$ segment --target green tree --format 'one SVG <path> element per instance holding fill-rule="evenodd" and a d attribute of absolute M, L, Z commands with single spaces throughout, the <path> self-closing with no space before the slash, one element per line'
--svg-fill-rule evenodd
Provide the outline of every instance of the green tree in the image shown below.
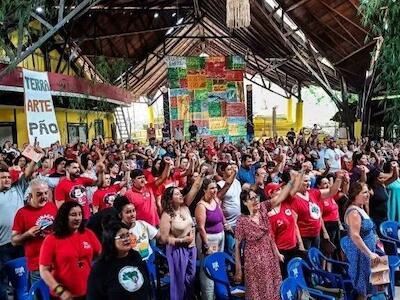
<path fill-rule="evenodd" d="M 363 17 L 363 25 L 369 27 L 374 37 L 383 37 L 383 43 L 378 57 L 376 73 L 375 93 L 387 95 L 400 95 L 400 41 L 400 4 L 394 0 L 362 0 L 360 3 L 360 11 Z M 385 125 L 389 131 L 399 124 L 400 104 L 398 106 L 399 98 L 392 101 L 387 100 L 386 110 L 384 118 Z M 370 54 L 375 56 L 375 53 Z"/>

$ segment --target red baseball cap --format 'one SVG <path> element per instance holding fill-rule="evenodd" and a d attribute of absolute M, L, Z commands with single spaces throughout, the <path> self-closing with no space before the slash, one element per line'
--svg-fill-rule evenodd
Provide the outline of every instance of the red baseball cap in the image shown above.
<path fill-rule="evenodd" d="M 281 188 L 283 184 L 273 183 L 269 183 L 265 186 L 264 190 L 267 195 L 268 196 L 269 196 L 275 191 Z"/>

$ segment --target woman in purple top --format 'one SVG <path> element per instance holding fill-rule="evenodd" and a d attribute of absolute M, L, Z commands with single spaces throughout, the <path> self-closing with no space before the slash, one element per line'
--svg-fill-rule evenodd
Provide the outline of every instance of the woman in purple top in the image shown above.
<path fill-rule="evenodd" d="M 223 251 L 224 247 L 224 231 L 225 219 L 220 205 L 220 201 L 217 197 L 217 184 L 213 181 L 209 179 L 203 179 L 202 189 L 204 190 L 204 196 L 198 203 L 196 207 L 195 214 L 199 234 L 197 243 L 200 250 L 201 248 L 201 256 L 200 254 L 201 264 L 205 256 L 217 252 Z M 213 281 L 206 276 L 202 267 L 200 270 L 200 280 L 203 300 L 210 300 L 214 299 L 214 286 Z"/>

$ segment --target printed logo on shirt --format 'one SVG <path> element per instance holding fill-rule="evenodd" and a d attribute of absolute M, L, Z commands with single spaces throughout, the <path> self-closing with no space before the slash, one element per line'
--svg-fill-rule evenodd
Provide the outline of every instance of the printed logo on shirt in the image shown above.
<path fill-rule="evenodd" d="M 143 197 L 145 198 L 149 198 L 150 197 L 150 193 L 148 192 L 143 192 Z"/>
<path fill-rule="evenodd" d="M 83 241 L 82 244 L 84 249 L 90 249 L 91 247 L 90 243 L 89 243 L 85 241 Z"/>
<path fill-rule="evenodd" d="M 51 233 L 52 233 L 53 229 L 54 216 L 53 216 L 49 214 L 46 214 L 41 216 L 36 220 L 35 225 L 39 227 L 40 229 L 40 236 L 44 237 L 45 236 Z"/>
<path fill-rule="evenodd" d="M 321 215 L 321 214 L 319 206 L 314 203 L 310 202 L 309 203 L 309 207 L 310 217 L 315 220 L 320 219 Z"/>
<path fill-rule="evenodd" d="M 84 206 L 87 202 L 86 189 L 83 185 L 77 185 L 72 188 L 69 194 L 69 197 L 74 201 L 75 201 Z"/>
<path fill-rule="evenodd" d="M 109 193 L 107 194 L 103 197 L 103 199 L 105 204 L 111 206 L 113 206 L 114 201 L 116 197 L 116 193 Z"/>
<path fill-rule="evenodd" d="M 286 208 L 285 213 L 287 216 L 291 216 L 292 214 L 291 209 L 287 209 Z"/>
<path fill-rule="evenodd" d="M 120 271 L 118 275 L 118 280 L 122 287 L 129 292 L 135 292 L 140 289 L 143 285 L 144 281 L 143 275 L 137 267 L 129 266 L 124 266 Z"/>

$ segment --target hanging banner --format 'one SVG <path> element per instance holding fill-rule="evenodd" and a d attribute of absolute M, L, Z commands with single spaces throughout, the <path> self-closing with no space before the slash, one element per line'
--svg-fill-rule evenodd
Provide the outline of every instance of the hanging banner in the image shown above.
<path fill-rule="evenodd" d="M 25 96 L 25 109 L 29 140 L 30 145 L 34 145 L 35 138 L 41 148 L 50 147 L 52 143 L 60 141 L 60 135 L 51 94 L 49 81 L 47 72 L 39 72 L 23 69 L 24 94 Z"/>
<path fill-rule="evenodd" d="M 243 58 L 239 56 L 230 56 L 226 57 L 170 57 L 166 58 L 167 74 L 170 91 L 169 97 L 171 129 L 179 123 L 183 128 L 183 133 L 186 138 L 189 134 L 188 129 L 194 120 L 198 127 L 198 135 L 203 137 L 211 135 L 217 137 L 225 137 L 229 134 L 243 138 L 246 134 L 246 111 L 244 101 L 243 76 L 245 69 L 245 63 Z"/>

